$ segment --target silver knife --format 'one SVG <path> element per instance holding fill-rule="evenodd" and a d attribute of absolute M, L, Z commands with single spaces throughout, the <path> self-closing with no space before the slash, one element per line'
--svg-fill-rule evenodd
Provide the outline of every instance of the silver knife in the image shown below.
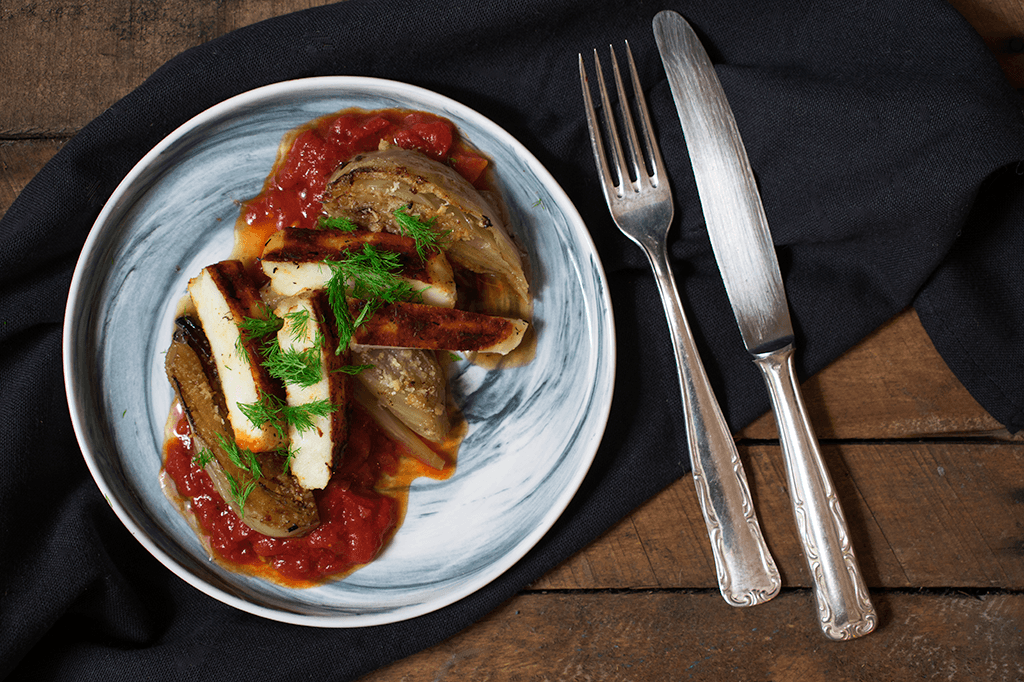
<path fill-rule="evenodd" d="M 778 425 L 796 524 L 815 589 L 819 624 L 827 637 L 840 641 L 864 635 L 876 628 L 877 618 L 853 551 L 845 518 L 804 405 L 793 363 L 794 335 L 777 258 L 751 167 L 728 102 L 708 56 L 689 23 L 676 12 L 662 10 L 653 21 L 654 32 L 682 126 L 712 247 L 745 345 L 765 378 Z"/>

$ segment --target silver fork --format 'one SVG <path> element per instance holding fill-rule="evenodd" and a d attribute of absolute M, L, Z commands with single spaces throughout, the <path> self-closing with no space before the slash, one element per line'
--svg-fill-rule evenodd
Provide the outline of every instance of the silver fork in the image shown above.
<path fill-rule="evenodd" d="M 764 541 L 736 445 L 714 396 L 683 309 L 668 260 L 667 235 L 675 211 L 664 165 L 656 142 L 628 41 L 626 51 L 644 144 L 642 151 L 614 50 L 610 45 L 612 69 L 629 150 L 628 162 L 624 154 L 596 49 L 594 55 L 601 106 L 611 153 L 610 163 L 591 96 L 582 53 L 579 57 L 580 76 L 591 140 L 604 194 L 614 221 L 621 231 L 644 250 L 653 269 L 671 333 L 681 390 L 694 479 L 710 539 L 720 590 L 726 602 L 734 606 L 750 606 L 769 600 L 777 594 L 782 584 L 779 573 Z"/>

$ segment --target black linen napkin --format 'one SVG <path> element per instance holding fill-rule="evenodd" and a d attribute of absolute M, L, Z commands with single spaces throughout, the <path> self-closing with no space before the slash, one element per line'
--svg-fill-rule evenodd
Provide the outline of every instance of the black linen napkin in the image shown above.
<path fill-rule="evenodd" d="M 1024 220 L 1024 129 L 1019 100 L 974 31 L 942 0 L 849 3 L 748 0 L 730 3 L 581 0 L 431 3 L 350 1 L 252 25 L 181 54 L 83 130 L 30 183 L 0 224 L 0 548 L 0 675 L 17 679 L 349 679 L 440 641 L 485 615 L 689 469 L 678 388 L 662 312 L 644 256 L 613 227 L 595 177 L 576 72 L 576 53 L 630 41 L 655 119 L 678 205 L 671 247 L 681 291 L 707 367 L 732 428 L 740 429 L 769 408 L 760 377 L 743 349 L 707 239 L 685 148 L 651 32 L 650 19 L 663 8 L 686 15 L 705 41 L 738 119 L 776 241 L 798 336 L 799 372 L 808 377 L 906 306 L 915 305 L 941 353 L 976 397 L 1012 431 L 1021 428 L 1024 385 L 1022 269 L 1018 266 Z M 549 168 L 583 213 L 607 270 L 617 320 L 619 376 L 610 424 L 591 472 L 565 515 L 530 554 L 495 582 L 453 606 L 408 622 L 353 630 L 324 630 L 280 624 L 237 611 L 199 593 L 162 567 L 122 527 L 88 475 L 71 429 L 62 386 L 60 325 L 70 277 L 81 245 L 107 196 L 141 156 L 186 119 L 234 94 L 279 80 L 330 74 L 366 75 L 401 80 L 438 91 L 482 112 L 522 141 Z"/>

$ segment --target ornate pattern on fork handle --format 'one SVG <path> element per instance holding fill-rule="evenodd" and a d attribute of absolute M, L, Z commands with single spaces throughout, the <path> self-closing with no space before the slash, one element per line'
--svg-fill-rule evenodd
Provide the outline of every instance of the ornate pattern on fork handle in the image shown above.
<path fill-rule="evenodd" d="M 727 603 L 736 607 L 747 607 L 765 602 L 777 595 L 781 587 L 781 576 L 763 538 L 743 466 L 735 442 L 713 392 L 686 318 L 668 261 L 664 241 L 638 239 L 651 263 L 671 333 L 683 403 L 693 477 L 708 533 L 721 594 Z"/>
<path fill-rule="evenodd" d="M 694 464 L 693 477 L 711 543 L 719 587 L 725 601 L 734 607 L 749 607 L 768 601 L 779 593 L 781 586 L 781 577 L 770 555 L 762 555 L 764 565 L 761 584 L 757 585 L 744 570 L 746 566 L 726 559 L 731 554 L 730 546 L 738 540 L 729 530 L 738 526 L 722 524 L 714 509 L 714 500 L 707 477 L 702 467 Z M 746 532 L 759 541 L 756 545 L 763 546 L 763 540 L 741 461 L 737 456 L 733 461 L 734 467 L 729 471 L 736 484 L 743 489 L 742 523 Z"/>

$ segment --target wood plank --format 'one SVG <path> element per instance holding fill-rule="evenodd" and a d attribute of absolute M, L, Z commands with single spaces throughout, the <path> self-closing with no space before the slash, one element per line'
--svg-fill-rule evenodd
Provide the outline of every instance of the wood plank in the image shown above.
<path fill-rule="evenodd" d="M 0 91 L 0 138 L 70 136 L 142 82 L 158 68 L 180 52 L 235 29 L 277 15 L 325 4 L 328 0 L 241 0 L 230 2 L 176 2 L 140 3 L 129 0 L 105 0 L 99 3 L 68 3 L 64 0 L 5 0 L 0 15 L 0 31 L 6 48 L 0 51 L 0 71 L 5 85 Z"/>
<path fill-rule="evenodd" d="M 839 643 L 827 641 L 814 624 L 812 599 L 809 591 L 787 591 L 765 604 L 744 610 L 727 606 L 717 594 L 672 592 L 580 594 L 531 593 L 520 595 L 471 628 L 443 643 L 363 677 L 363 682 L 394 680 L 424 682 L 445 679 L 508 680 L 643 680 L 726 679 L 735 682 L 774 680 L 873 682 L 880 680 L 948 679 L 1008 682 L 1024 679 L 1020 645 L 1024 626 L 1024 595 L 882 594 L 875 599 L 882 623 L 880 629 L 861 639 Z"/>
<path fill-rule="evenodd" d="M 982 408 L 947 367 L 924 330 L 915 311 L 910 308 L 886 323 L 822 371 L 802 383 L 802 389 L 815 430 L 820 439 L 887 438 L 908 438 L 970 434 L 1010 439 L 1010 433 Z M 754 439 L 778 439 L 774 415 L 767 413 L 739 433 L 739 437 Z"/>
<path fill-rule="evenodd" d="M 1024 445 L 973 443 L 828 443 L 822 450 L 845 511 L 856 551 L 869 588 L 931 587 L 946 588 L 1024 589 Z M 592 544 L 532 585 L 536 589 L 581 589 L 716 588 L 714 565 L 691 477 L 686 476 L 660 493 Z M 780 451 L 777 445 L 740 446 L 763 531 L 787 587 L 810 587 L 810 580 L 796 534 Z"/>

